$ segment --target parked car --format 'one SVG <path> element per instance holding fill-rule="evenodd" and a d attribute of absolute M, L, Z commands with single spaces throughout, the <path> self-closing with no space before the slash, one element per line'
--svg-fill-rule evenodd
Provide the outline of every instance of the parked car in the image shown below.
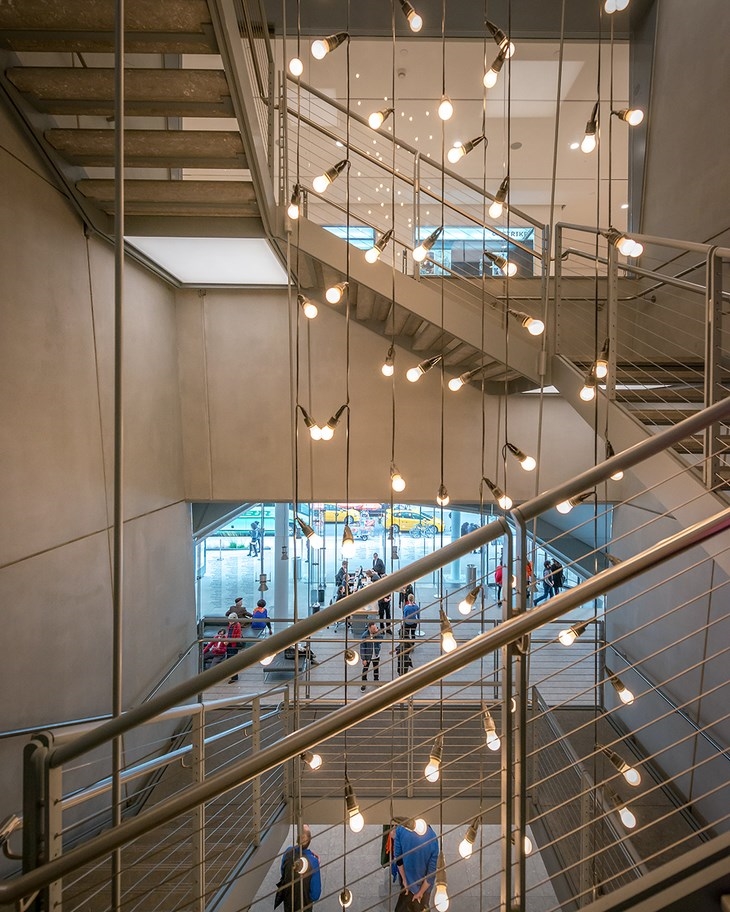
<path fill-rule="evenodd" d="M 422 534 L 432 536 L 443 531 L 443 524 L 436 516 L 424 512 L 407 509 L 394 508 L 391 515 L 391 509 L 386 510 L 385 517 L 385 529 L 392 528 L 396 531 L 407 532 L 416 537 Z"/>
<path fill-rule="evenodd" d="M 275 504 L 268 503 L 263 505 L 258 504 L 245 510 L 214 534 L 225 537 L 233 537 L 250 536 L 251 526 L 256 521 L 263 527 L 265 536 L 273 536 L 275 532 Z M 290 534 L 293 529 L 293 515 L 290 508 L 289 517 Z"/>
<path fill-rule="evenodd" d="M 360 523 L 361 515 L 360 511 L 351 506 L 346 509 L 344 505 L 334 504 L 312 504 L 313 509 L 321 509 L 324 522 L 329 523 L 333 522 L 344 523 L 348 516 L 350 523 Z"/>

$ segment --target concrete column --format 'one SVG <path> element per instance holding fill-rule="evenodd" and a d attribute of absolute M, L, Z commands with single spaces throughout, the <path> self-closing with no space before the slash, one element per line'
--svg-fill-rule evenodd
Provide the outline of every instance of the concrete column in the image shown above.
<path fill-rule="evenodd" d="M 273 565 L 274 614 L 279 617 L 290 617 L 289 596 L 289 581 L 293 576 L 293 555 L 289 553 L 290 544 L 289 527 L 289 503 L 275 503 L 275 531 Z"/>
<path fill-rule="evenodd" d="M 461 578 L 460 559 L 456 559 L 453 563 L 449 565 L 449 578 L 447 581 L 447 585 L 452 588 L 459 588 L 462 584 Z M 452 510 L 450 514 L 451 518 L 451 540 L 454 541 L 460 537 L 461 521 L 462 523 L 461 514 L 458 510 Z"/>

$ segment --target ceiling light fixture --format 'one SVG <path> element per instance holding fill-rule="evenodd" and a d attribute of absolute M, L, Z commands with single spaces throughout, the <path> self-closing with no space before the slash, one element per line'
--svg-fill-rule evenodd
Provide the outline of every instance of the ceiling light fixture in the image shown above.
<path fill-rule="evenodd" d="M 609 369 L 609 363 L 608 359 L 609 353 L 609 339 L 607 338 L 604 342 L 600 353 L 594 364 L 594 368 L 593 371 L 597 379 L 604 379 L 607 377 Z"/>
<path fill-rule="evenodd" d="M 313 771 L 321 768 L 323 762 L 322 758 L 319 754 L 308 751 L 304 751 L 301 756 L 302 759 Z"/>
<path fill-rule="evenodd" d="M 633 694 L 626 686 L 616 674 L 612 673 L 606 666 L 605 671 L 609 678 L 609 681 L 616 691 L 622 703 L 629 705 L 633 704 L 635 698 Z"/>
<path fill-rule="evenodd" d="M 585 402 L 590 402 L 594 400 L 596 395 L 596 385 L 597 381 L 594 372 L 593 365 L 586 375 L 583 385 L 579 392 L 580 399 Z"/>
<path fill-rule="evenodd" d="M 301 191 L 302 189 L 300 184 L 296 183 L 293 188 L 289 205 L 287 211 L 288 216 L 293 220 L 297 220 L 300 216 L 301 202 Z"/>
<path fill-rule="evenodd" d="M 511 498 L 503 492 L 499 486 L 494 483 L 487 477 L 483 477 L 482 480 L 490 490 L 495 500 L 500 507 L 505 510 L 511 509 L 513 502 Z"/>
<path fill-rule="evenodd" d="M 500 255 L 484 250 L 484 257 L 494 263 L 505 276 L 511 277 L 515 275 L 517 271 L 517 267 L 516 265 Z"/>
<path fill-rule="evenodd" d="M 624 778 L 627 783 L 636 788 L 642 781 L 640 772 L 635 768 L 629 765 L 617 752 L 610 748 L 596 743 L 596 749 L 602 751 L 608 758 L 612 764 Z"/>
<path fill-rule="evenodd" d="M 363 829 L 364 823 L 364 819 L 352 787 L 349 780 L 346 777 L 345 790 L 345 798 L 350 830 L 354 833 L 358 833 Z"/>
<path fill-rule="evenodd" d="M 311 300 L 302 294 L 298 294 L 297 299 L 298 303 L 302 310 L 305 317 L 309 319 L 314 319 L 318 313 L 318 308 Z"/>
<path fill-rule="evenodd" d="M 485 135 L 481 135 L 464 143 L 457 143 L 448 151 L 447 156 L 450 163 L 455 164 L 482 142 L 488 142 Z"/>
<path fill-rule="evenodd" d="M 349 162 L 346 158 L 334 164 L 334 166 L 323 173 L 315 177 L 312 184 L 314 191 L 320 194 L 324 193 L 329 185 L 333 183 L 342 172 L 349 166 Z"/>
<path fill-rule="evenodd" d="M 563 646 L 568 647 L 572 645 L 585 631 L 590 623 L 590 620 L 586 620 L 561 631 L 558 636 L 558 640 Z"/>
<path fill-rule="evenodd" d="M 523 470 L 529 472 L 534 470 L 536 466 L 536 461 L 533 457 L 526 454 L 514 445 L 509 442 L 505 443 L 505 450 L 510 452 L 519 462 Z"/>
<path fill-rule="evenodd" d="M 509 309 L 508 314 L 521 321 L 521 326 L 529 332 L 532 336 L 537 336 L 543 333 L 545 328 L 545 324 L 541 319 L 533 317 L 524 312 Z"/>
<path fill-rule="evenodd" d="M 582 503 L 589 498 L 593 496 L 593 492 L 589 491 L 573 497 L 567 500 L 557 504 L 556 509 L 560 514 L 567 515 L 576 506 Z"/>
<path fill-rule="evenodd" d="M 422 375 L 429 371 L 442 360 L 441 354 L 421 362 L 416 366 L 409 369 L 406 374 L 406 378 L 411 382 L 414 383 L 418 381 Z"/>
<path fill-rule="evenodd" d="M 488 708 L 483 705 L 483 721 L 486 739 L 486 746 L 491 750 L 496 752 L 501 746 L 501 741 L 497 733 L 495 722 Z"/>
<path fill-rule="evenodd" d="M 389 229 L 378 239 L 370 249 L 365 252 L 365 258 L 368 263 L 375 263 L 380 257 L 391 238 L 393 234 L 393 229 Z"/>
<path fill-rule="evenodd" d="M 499 48 L 506 58 L 512 57 L 515 51 L 515 46 L 509 39 L 505 32 L 488 20 L 486 20 L 486 25 Z"/>
<path fill-rule="evenodd" d="M 423 25 L 423 20 L 408 0 L 400 0 L 401 8 L 409 24 L 411 31 L 415 33 L 420 32 Z"/>
<path fill-rule="evenodd" d="M 439 851 L 435 879 L 434 906 L 438 912 L 447 912 L 449 905 L 449 900 L 445 860 L 443 851 Z"/>
<path fill-rule="evenodd" d="M 618 814 L 624 826 L 628 829 L 635 829 L 637 822 L 636 817 L 628 808 L 618 795 L 610 790 L 607 790 L 607 795 Z"/>
<path fill-rule="evenodd" d="M 492 88 L 496 85 L 498 78 L 500 72 L 506 59 L 501 50 L 483 77 L 483 84 L 485 88 Z"/>
<path fill-rule="evenodd" d="M 443 752 L 443 734 L 439 733 L 430 752 L 428 763 L 425 768 L 424 775 L 428 781 L 434 783 L 438 781 L 440 776 L 440 770 Z"/>
<path fill-rule="evenodd" d="M 471 590 L 459 604 L 458 607 L 459 612 L 464 616 L 469 615 L 481 591 L 481 586 L 478 586 Z"/>
<path fill-rule="evenodd" d="M 334 305 L 340 303 L 344 295 L 345 290 L 349 287 L 349 282 L 345 281 L 342 281 L 327 288 L 325 295 L 326 299 L 329 303 Z"/>
<path fill-rule="evenodd" d="M 305 522 L 301 518 L 297 516 L 296 519 L 297 524 L 312 548 L 319 550 L 323 549 L 324 543 L 322 537 L 317 533 Z"/>
<path fill-rule="evenodd" d="M 440 631 L 441 637 L 441 647 L 444 653 L 449 653 L 455 650 L 458 644 L 455 639 L 452 626 L 443 608 L 439 608 Z"/>
<path fill-rule="evenodd" d="M 644 248 L 641 243 L 615 229 L 609 229 L 604 235 L 610 244 L 612 244 L 623 256 L 637 258 L 642 255 Z"/>
<path fill-rule="evenodd" d="M 629 124 L 629 126 L 636 126 L 642 123 L 644 118 L 644 113 L 642 109 L 636 108 L 628 108 L 630 109 L 625 109 L 613 111 L 611 113 L 618 118 Z"/>
<path fill-rule="evenodd" d="M 454 113 L 453 105 L 448 95 L 444 94 L 438 108 L 438 116 L 442 121 L 446 121 L 450 120 Z"/>
<path fill-rule="evenodd" d="M 606 459 L 612 458 L 616 454 L 613 447 L 609 440 L 606 440 Z M 624 474 L 623 470 L 619 469 L 610 476 L 611 480 L 619 481 L 623 478 Z"/>
<path fill-rule="evenodd" d="M 319 60 L 323 59 L 326 55 L 334 50 L 350 38 L 347 32 L 340 32 L 322 39 L 318 39 L 312 42 L 311 47 L 312 56 Z"/>
<path fill-rule="evenodd" d="M 490 206 L 488 211 L 491 218 L 496 219 L 501 217 L 509 188 L 509 178 L 507 175 L 501 183 L 493 202 Z"/>
<path fill-rule="evenodd" d="M 394 358 L 395 354 L 394 347 L 391 345 L 388 350 L 383 364 L 381 367 L 381 373 L 387 377 L 391 377 L 394 372 Z"/>
<path fill-rule="evenodd" d="M 450 497 L 448 493 L 447 489 L 443 481 L 439 486 L 436 498 L 436 502 L 438 506 L 442 507 L 446 507 L 450 502 Z"/>
<path fill-rule="evenodd" d="M 288 68 L 292 76 L 298 78 L 302 75 L 304 67 L 302 60 L 298 57 L 295 56 L 289 61 Z"/>
<path fill-rule="evenodd" d="M 393 463 L 390 469 L 391 485 L 393 492 L 400 493 L 405 490 L 406 485 L 405 481 L 395 465 Z"/>
<path fill-rule="evenodd" d="M 452 378 L 448 383 L 448 387 L 451 391 L 456 392 L 460 389 L 475 376 L 484 370 L 484 366 L 479 367 L 466 372 L 460 375 L 456 378 Z"/>
<path fill-rule="evenodd" d="M 343 531 L 341 546 L 341 551 L 342 557 L 348 559 L 354 557 L 356 551 L 354 537 L 352 531 L 348 522 L 346 522 Z"/>
<path fill-rule="evenodd" d="M 461 857 L 466 860 L 471 857 L 473 851 L 473 847 L 478 834 L 481 821 L 481 817 L 477 816 L 470 825 L 463 839 L 459 844 L 458 850 Z"/>
<path fill-rule="evenodd" d="M 591 116 L 586 125 L 585 134 L 580 147 L 583 152 L 587 154 L 593 152 L 597 144 L 597 123 L 599 103 L 597 101 L 593 108 Z"/>
<path fill-rule="evenodd" d="M 412 256 L 415 262 L 423 262 L 443 230 L 443 226 L 436 229 L 413 250 Z"/>
<path fill-rule="evenodd" d="M 382 125 L 394 111 L 394 108 L 390 107 L 370 114 L 368 118 L 369 126 L 374 130 L 378 130 Z"/>

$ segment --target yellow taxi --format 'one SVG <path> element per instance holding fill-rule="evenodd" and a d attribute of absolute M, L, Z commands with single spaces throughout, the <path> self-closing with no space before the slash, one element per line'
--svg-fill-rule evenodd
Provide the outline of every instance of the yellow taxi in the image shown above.
<path fill-rule="evenodd" d="M 422 511 L 400 508 L 394 508 L 391 512 L 389 508 L 385 514 L 385 529 L 393 528 L 397 532 L 407 532 L 414 537 L 422 535 L 432 536 L 443 531 L 443 523 L 432 514 Z"/>
<path fill-rule="evenodd" d="M 344 523 L 349 515 L 349 523 L 360 523 L 361 515 L 360 511 L 352 507 L 345 509 L 345 505 L 333 504 L 315 505 L 322 510 L 323 521 L 327 523 L 335 522 Z"/>

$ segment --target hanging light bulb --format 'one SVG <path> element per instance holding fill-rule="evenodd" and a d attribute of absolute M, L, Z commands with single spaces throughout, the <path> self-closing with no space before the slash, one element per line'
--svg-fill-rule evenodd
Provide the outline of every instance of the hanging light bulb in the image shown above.
<path fill-rule="evenodd" d="M 617 110 L 611 113 L 631 126 L 636 126 L 642 123 L 644 116 L 643 110 L 636 108 Z"/>
<path fill-rule="evenodd" d="M 356 651 L 350 648 L 345 650 L 344 656 L 346 664 L 350 666 L 354 666 L 359 664 L 359 659 L 358 655 Z"/>
<path fill-rule="evenodd" d="M 439 486 L 437 494 L 436 501 L 437 505 L 441 507 L 446 507 L 450 501 L 450 497 L 448 493 L 447 489 L 443 481 Z"/>
<path fill-rule="evenodd" d="M 339 902 L 342 908 L 348 908 L 352 904 L 353 898 L 353 893 L 346 887 L 342 889 L 339 895 Z"/>
<path fill-rule="evenodd" d="M 348 408 L 347 403 L 344 403 L 321 429 L 321 439 L 327 441 L 333 438 L 335 430 L 345 409 Z"/>
<path fill-rule="evenodd" d="M 606 459 L 612 458 L 615 454 L 614 449 L 610 442 L 611 441 L 606 440 Z M 623 478 L 624 474 L 623 470 L 619 469 L 610 476 L 611 480 L 619 481 Z"/>
<path fill-rule="evenodd" d="M 296 521 L 299 527 L 312 548 L 318 549 L 318 550 L 323 548 L 324 544 L 322 537 L 317 533 L 310 526 L 297 516 Z"/>
<path fill-rule="evenodd" d="M 388 350 L 384 363 L 381 367 L 381 371 L 384 376 L 389 377 L 393 375 L 394 371 L 394 347 L 391 345 Z"/>
<path fill-rule="evenodd" d="M 392 107 L 390 107 L 371 113 L 368 118 L 368 125 L 374 130 L 378 130 L 394 110 Z"/>
<path fill-rule="evenodd" d="M 582 503 L 587 499 L 593 496 L 593 492 L 586 492 L 573 497 L 556 505 L 556 510 L 562 514 L 566 515 L 576 506 Z"/>
<path fill-rule="evenodd" d="M 514 45 L 503 31 L 493 23 L 487 20 L 486 25 L 499 48 L 506 58 L 512 57 L 515 51 L 515 47 Z"/>
<path fill-rule="evenodd" d="M 596 148 L 597 142 L 597 128 L 598 106 L 598 102 L 596 102 L 589 120 L 586 125 L 585 134 L 580 147 L 583 152 L 587 154 L 591 153 Z"/>
<path fill-rule="evenodd" d="M 644 248 L 641 243 L 614 229 L 611 229 L 605 233 L 605 236 L 610 243 L 619 250 L 621 254 L 627 257 L 637 258 L 642 255 Z"/>
<path fill-rule="evenodd" d="M 308 871 L 309 867 L 309 861 L 306 855 L 301 854 L 295 861 L 293 865 L 293 869 L 297 874 L 302 875 Z"/>
<path fill-rule="evenodd" d="M 430 370 L 441 361 L 441 355 L 439 355 L 421 362 L 415 367 L 409 369 L 406 374 L 406 378 L 413 383 L 417 382 L 421 376 Z"/>
<path fill-rule="evenodd" d="M 439 733 L 431 750 L 428 763 L 425 769 L 424 774 L 427 780 L 433 783 L 437 782 L 440 776 L 440 768 L 442 760 L 443 750 L 443 735 Z"/>
<path fill-rule="evenodd" d="M 612 14 L 615 12 L 624 10 L 628 7 L 630 0 L 605 0 L 604 7 L 605 13 Z"/>
<path fill-rule="evenodd" d="M 458 605 L 458 609 L 461 614 L 465 616 L 469 615 L 481 591 L 481 587 L 478 586 L 472 590 L 466 596 Z"/>
<path fill-rule="evenodd" d="M 522 327 L 527 330 L 530 335 L 537 336 L 544 332 L 545 326 L 544 322 L 538 318 L 534 318 L 524 312 L 510 309 L 508 314 L 521 322 Z"/>
<path fill-rule="evenodd" d="M 397 493 L 401 493 L 405 490 L 406 484 L 403 478 L 395 465 L 391 465 L 390 473 L 392 490 Z"/>
<path fill-rule="evenodd" d="M 507 450 L 514 455 L 519 462 L 523 470 L 528 472 L 533 471 L 536 467 L 536 460 L 531 456 L 527 455 L 513 444 L 507 442 L 505 446 Z"/>
<path fill-rule="evenodd" d="M 511 277 L 515 275 L 517 271 L 517 267 L 516 264 L 501 256 L 488 251 L 484 251 L 484 257 L 495 264 L 504 275 Z"/>
<path fill-rule="evenodd" d="M 275 657 L 276 653 L 266 656 L 260 660 L 260 665 L 265 667 L 271 664 Z"/>
<path fill-rule="evenodd" d="M 438 116 L 443 121 L 449 121 L 453 115 L 453 105 L 447 94 L 443 94 L 438 109 Z"/>
<path fill-rule="evenodd" d="M 445 861 L 443 851 L 439 851 L 435 880 L 434 905 L 438 912 L 447 912 L 449 905 L 449 901 Z"/>
<path fill-rule="evenodd" d="M 524 855 L 528 856 L 532 853 L 533 849 L 533 844 L 530 838 L 525 834 L 523 838 L 523 845 Z M 515 840 L 515 836 L 514 831 L 511 835 L 511 841 L 512 845 L 516 844 Z"/>
<path fill-rule="evenodd" d="M 591 368 L 584 379 L 584 383 L 579 393 L 580 399 L 585 402 L 590 402 L 594 400 L 596 395 L 596 378 L 592 368 Z"/>
<path fill-rule="evenodd" d="M 302 759 L 313 771 L 321 768 L 323 762 L 321 755 L 308 751 L 306 751 L 301 754 Z"/>
<path fill-rule="evenodd" d="M 342 557 L 348 559 L 354 557 L 356 551 L 354 537 L 351 529 L 349 523 L 346 523 L 344 527 L 341 545 L 341 551 Z"/>
<path fill-rule="evenodd" d="M 349 779 L 346 779 L 345 792 L 346 805 L 349 821 L 349 827 L 353 833 L 358 833 L 363 829 L 364 823 L 364 819 L 362 815 Z"/>
<path fill-rule="evenodd" d="M 482 480 L 490 490 L 495 500 L 502 509 L 507 510 L 511 509 L 513 502 L 511 498 L 507 495 L 494 483 L 489 479 L 484 476 Z"/>
<path fill-rule="evenodd" d="M 636 788 L 642 781 L 640 773 L 636 768 L 632 767 L 615 751 L 608 747 L 597 744 L 596 749 L 601 750 L 608 758 L 612 764 L 624 778 L 627 783 Z"/>
<path fill-rule="evenodd" d="M 478 815 L 470 825 L 463 839 L 460 843 L 458 849 L 460 856 L 465 860 L 471 857 L 473 851 L 473 847 L 478 834 L 481 819 Z"/>
<path fill-rule="evenodd" d="M 334 165 L 334 166 L 323 173 L 315 177 L 312 184 L 314 190 L 320 194 L 324 193 L 328 187 L 342 172 L 350 164 L 345 158 Z"/>
<path fill-rule="evenodd" d="M 393 235 L 393 229 L 389 229 L 378 239 L 370 249 L 365 252 L 365 258 L 368 263 L 375 263 L 379 258 Z"/>
<path fill-rule="evenodd" d="M 487 748 L 495 752 L 501 748 L 501 741 L 496 730 L 496 725 L 490 711 L 483 705 L 483 722 L 485 730 L 486 742 Z"/>
<path fill-rule="evenodd" d="M 314 319 L 318 313 L 318 308 L 311 300 L 302 294 L 297 294 L 297 301 L 303 312 L 305 317 L 309 319 Z"/>
<path fill-rule="evenodd" d="M 423 19 L 415 10 L 408 0 L 400 0 L 400 4 L 403 12 L 409 24 L 411 30 L 415 33 L 419 32 L 423 25 Z"/>
<path fill-rule="evenodd" d="M 621 800 L 617 794 L 609 791 L 608 795 L 624 826 L 628 829 L 632 829 L 636 827 L 637 821 L 635 816 L 628 808 L 625 803 Z"/>
<path fill-rule="evenodd" d="M 297 220 L 300 216 L 301 200 L 301 186 L 295 183 L 292 193 L 289 205 L 287 211 L 288 216 L 293 220 Z"/>
<path fill-rule="evenodd" d="M 509 178 L 507 175 L 501 183 L 494 200 L 490 206 L 488 211 L 491 218 L 496 219 L 501 217 L 509 188 Z"/>
<path fill-rule="evenodd" d="M 335 305 L 341 302 L 345 291 L 349 286 L 349 282 L 345 281 L 334 284 L 327 288 L 325 295 L 327 301 L 331 304 Z"/>
<path fill-rule="evenodd" d="M 450 390 L 455 392 L 461 389 L 468 379 L 468 375 L 465 373 L 456 378 L 449 379 L 448 386 Z"/>
<path fill-rule="evenodd" d="M 302 61 L 299 57 L 295 56 L 289 61 L 288 68 L 290 73 L 296 78 L 298 78 L 302 75 L 304 67 Z"/>
<path fill-rule="evenodd" d="M 302 406 L 298 404 L 298 407 L 302 414 L 305 424 L 309 431 L 312 440 L 322 440 L 322 430 L 316 423 Z"/>
<path fill-rule="evenodd" d="M 500 51 L 499 53 L 483 77 L 483 84 L 485 88 L 493 88 L 496 84 L 506 56 Z"/>
<path fill-rule="evenodd" d="M 586 620 L 561 631 L 558 636 L 559 641 L 563 646 L 570 647 L 585 631 L 591 620 Z"/>
<path fill-rule="evenodd" d="M 457 648 L 457 643 L 454 636 L 452 626 L 444 610 L 439 608 L 441 643 L 441 647 L 444 653 L 449 653 L 453 651 Z"/>
<path fill-rule="evenodd" d="M 626 686 L 619 677 L 614 674 L 606 667 L 606 672 L 609 677 L 609 681 L 616 691 L 617 694 L 622 703 L 629 705 L 633 704 L 635 698 L 633 694 Z"/>
<path fill-rule="evenodd" d="M 609 366 L 608 358 L 609 352 L 609 340 L 606 339 L 598 356 L 594 364 L 593 373 L 597 379 L 604 379 L 608 376 Z"/>
<path fill-rule="evenodd" d="M 425 259 L 437 239 L 443 230 L 443 226 L 441 226 L 434 231 L 413 250 L 412 256 L 415 261 L 420 263 Z"/>
<path fill-rule="evenodd" d="M 455 164 L 463 157 L 468 154 L 478 145 L 483 141 L 486 141 L 486 137 L 482 135 L 463 143 L 457 143 L 448 151 L 447 156 L 450 163 Z"/>
<path fill-rule="evenodd" d="M 347 40 L 349 36 L 346 32 L 340 32 L 322 39 L 318 39 L 312 42 L 311 47 L 312 56 L 319 60 L 323 59 L 327 54 L 334 50 Z"/>

